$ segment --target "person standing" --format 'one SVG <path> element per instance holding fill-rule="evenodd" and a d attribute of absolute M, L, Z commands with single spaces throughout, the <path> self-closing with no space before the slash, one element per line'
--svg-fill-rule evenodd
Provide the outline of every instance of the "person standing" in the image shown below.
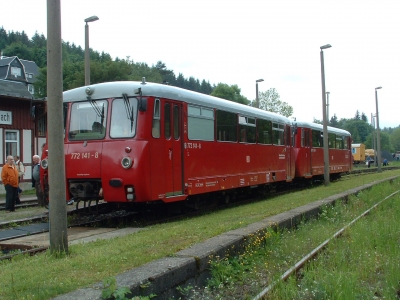
<path fill-rule="evenodd" d="M 38 204 L 43 207 L 47 205 L 44 202 L 43 195 L 40 183 L 40 158 L 38 155 L 34 155 L 32 159 L 33 160 L 32 175 L 32 187 L 35 187 L 37 199 L 38 199 Z"/>
<path fill-rule="evenodd" d="M 19 176 L 18 181 L 19 184 L 23 178 L 25 171 L 24 165 L 23 164 L 20 160 L 20 157 L 16 155 L 15 157 L 14 155 L 14 162 L 17 168 Z M 22 190 L 18 185 L 18 195 L 16 199 L 16 204 L 20 204 L 20 196 L 22 192 Z"/>
<path fill-rule="evenodd" d="M 5 187 L 6 193 L 6 212 L 11 212 L 15 211 L 15 205 L 16 199 L 18 195 L 18 180 L 19 176 L 17 168 L 14 164 L 14 160 L 12 155 L 8 155 L 7 158 L 6 164 L 3 166 L 1 175 L 2 181 Z"/>

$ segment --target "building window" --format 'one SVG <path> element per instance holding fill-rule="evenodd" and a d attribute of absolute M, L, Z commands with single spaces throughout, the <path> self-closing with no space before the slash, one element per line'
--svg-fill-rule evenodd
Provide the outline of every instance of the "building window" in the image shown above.
<path fill-rule="evenodd" d="M 34 86 L 32 84 L 28 84 L 28 91 L 32 94 L 34 94 Z"/>
<path fill-rule="evenodd" d="M 14 155 L 19 155 L 18 151 L 19 147 L 19 132 L 16 130 L 5 130 L 5 154 L 6 154 L 5 158 L 9 155 L 16 156 Z"/>
<path fill-rule="evenodd" d="M 16 77 L 21 76 L 21 68 L 17 67 L 11 67 L 11 75 L 15 76 Z"/>

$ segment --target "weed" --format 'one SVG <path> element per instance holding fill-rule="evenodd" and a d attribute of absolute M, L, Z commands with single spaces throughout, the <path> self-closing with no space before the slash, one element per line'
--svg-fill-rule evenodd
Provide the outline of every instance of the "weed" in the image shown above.
<path fill-rule="evenodd" d="M 109 277 L 103 282 L 104 288 L 102 292 L 102 298 L 105 299 L 111 299 L 122 300 L 129 299 L 128 297 L 127 299 L 127 294 L 130 294 L 130 290 L 126 287 L 122 287 L 118 288 L 116 283 L 116 279 L 113 277 Z"/>

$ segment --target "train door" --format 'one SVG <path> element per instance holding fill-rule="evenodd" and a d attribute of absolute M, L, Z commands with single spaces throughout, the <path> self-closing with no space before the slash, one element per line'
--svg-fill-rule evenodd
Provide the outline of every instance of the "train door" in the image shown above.
<path fill-rule="evenodd" d="M 182 177 L 183 179 L 182 150 L 182 141 L 183 139 L 181 130 L 182 118 L 182 104 L 174 101 L 164 101 L 164 134 L 165 142 L 164 155 L 166 163 L 166 167 L 165 171 L 167 172 L 165 176 L 166 196 L 169 197 L 183 194 L 183 184 Z"/>
<path fill-rule="evenodd" d="M 285 132 L 286 136 L 285 140 L 285 144 L 286 150 L 285 149 L 286 154 L 285 159 L 286 157 L 286 171 L 287 177 L 286 181 L 290 182 L 293 178 L 294 177 L 292 173 L 292 148 L 292 141 L 291 126 L 287 125 L 286 124 Z"/>
<path fill-rule="evenodd" d="M 307 128 L 302 128 L 301 133 L 301 139 L 302 137 L 301 143 L 301 147 L 304 152 L 304 164 L 302 164 L 304 167 L 304 174 L 307 175 L 311 176 L 311 163 L 312 165 L 311 158 L 311 130 Z"/>

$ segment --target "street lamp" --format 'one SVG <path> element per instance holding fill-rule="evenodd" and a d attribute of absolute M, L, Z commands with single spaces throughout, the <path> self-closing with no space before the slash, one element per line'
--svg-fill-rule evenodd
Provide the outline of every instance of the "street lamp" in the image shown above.
<path fill-rule="evenodd" d="M 326 114 L 326 116 L 328 124 L 329 122 L 329 96 L 330 92 L 326 92 L 327 101 L 326 106 L 327 113 L 326 111 L 327 116 Z"/>
<path fill-rule="evenodd" d="M 377 90 L 383 88 L 381 87 L 376 87 L 375 90 L 376 109 L 376 117 L 377 135 L 377 155 L 376 159 L 378 166 L 378 173 L 382 172 L 381 168 L 380 159 L 381 161 L 380 136 L 379 120 L 378 107 L 378 103 Z"/>
<path fill-rule="evenodd" d="M 85 29 L 85 85 L 90 85 L 90 64 L 89 45 L 89 28 L 88 24 L 89 22 L 93 22 L 98 20 L 100 19 L 96 16 L 92 16 L 90 17 L 85 19 L 84 21 L 86 22 Z"/>
<path fill-rule="evenodd" d="M 259 79 L 257 80 L 256 81 L 256 107 L 259 108 L 259 97 L 258 88 L 258 84 L 259 82 L 263 82 L 265 80 L 263 79 Z"/>
<path fill-rule="evenodd" d="M 371 112 L 371 124 L 373 128 L 373 132 L 372 134 L 373 140 L 374 162 L 374 166 L 376 166 L 377 162 L 376 155 L 377 157 L 376 144 L 376 137 L 375 120 L 375 114 L 374 116 Z"/>
<path fill-rule="evenodd" d="M 324 186 L 328 186 L 330 182 L 329 171 L 329 147 L 328 142 L 327 119 L 326 99 L 325 86 L 325 80 L 324 65 L 324 61 L 323 50 L 332 47 L 330 46 L 332 45 L 328 44 L 320 47 L 321 73 L 322 88 L 323 114 L 323 137 L 324 159 Z"/>

